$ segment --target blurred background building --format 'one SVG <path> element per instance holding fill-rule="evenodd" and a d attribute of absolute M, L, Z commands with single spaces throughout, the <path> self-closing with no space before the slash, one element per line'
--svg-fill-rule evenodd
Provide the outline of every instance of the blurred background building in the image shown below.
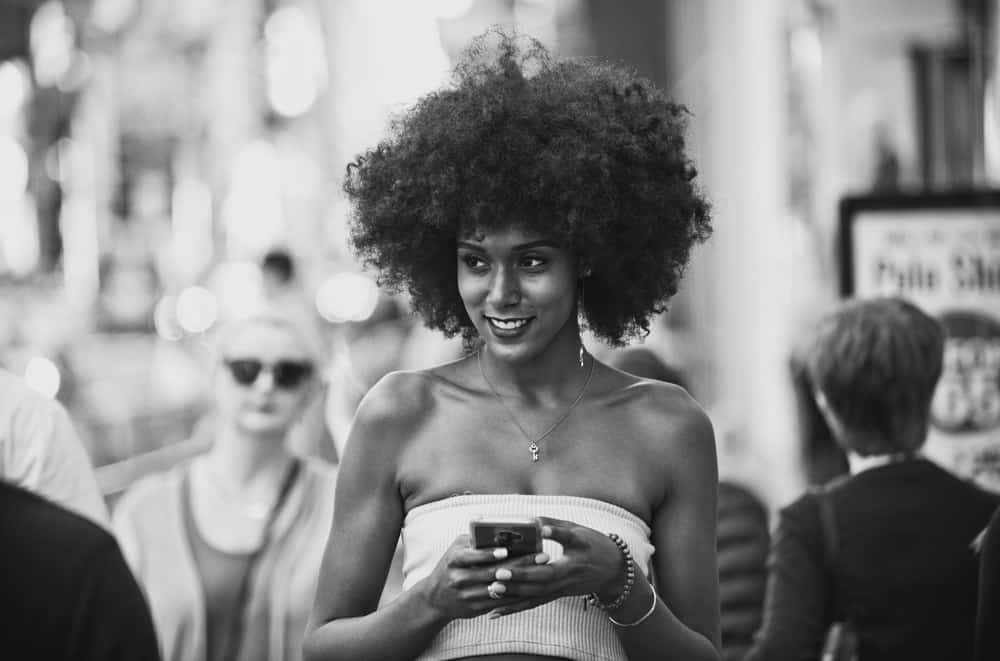
<path fill-rule="evenodd" d="M 452 60 L 468 41 L 491 24 L 515 25 L 564 56 L 598 56 L 634 66 L 691 109 L 692 150 L 715 215 L 715 236 L 695 256 L 682 292 L 645 342 L 680 370 L 715 419 L 723 473 L 753 484 L 773 506 L 836 469 L 834 454 L 797 388 L 789 362 L 797 334 L 839 296 L 838 203 L 847 195 L 988 191 L 1000 185 L 997 0 L 428 0 L 420 3 L 401 0 L 0 0 L 0 363 L 68 405 L 110 494 L 145 470 L 200 447 L 196 426 L 203 407 L 205 337 L 218 322 L 274 294 L 259 266 L 264 254 L 277 248 L 293 257 L 297 276 L 288 284 L 315 309 L 334 348 L 327 422 L 338 445 L 360 394 L 388 369 L 423 366 L 459 351 L 455 344 L 437 340 L 406 314 L 406 301 L 381 293 L 346 249 L 347 209 L 339 188 L 346 162 L 380 138 L 392 113 L 447 80 Z M 1000 473 L 1000 448 L 987 469 Z"/>

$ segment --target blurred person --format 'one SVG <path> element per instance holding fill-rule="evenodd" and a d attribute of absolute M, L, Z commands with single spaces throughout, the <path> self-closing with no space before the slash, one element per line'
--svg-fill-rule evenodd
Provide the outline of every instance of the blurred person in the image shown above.
<path fill-rule="evenodd" d="M 846 622 L 857 634 L 859 658 L 867 660 L 965 659 L 971 657 L 977 593 L 977 562 L 970 545 L 997 505 L 997 497 L 949 473 L 920 454 L 928 432 L 930 402 L 942 369 L 945 333 L 939 323 L 908 302 L 894 298 L 848 301 L 820 320 L 801 353 L 816 401 L 835 437 L 847 453 L 851 472 L 807 493 L 780 511 L 771 551 L 764 620 L 747 661 L 818 659 L 826 630 L 836 621 Z M 821 518 L 821 497 L 830 506 L 827 524 Z"/>
<path fill-rule="evenodd" d="M 762 500 L 747 486 L 721 478 L 718 489 L 717 541 L 720 601 L 720 629 L 723 657 L 726 661 L 741 659 L 752 644 L 753 636 L 761 624 L 767 571 L 766 562 L 769 544 L 768 511 Z M 681 371 L 671 366 L 647 346 L 636 346 L 611 352 L 608 357 L 608 364 L 638 377 L 663 381 L 688 389 Z"/>
<path fill-rule="evenodd" d="M 33 491 L 104 526 L 108 526 L 108 512 L 96 480 L 89 456 L 72 425 L 68 414 L 61 403 L 30 388 L 23 380 L 0 367 L 0 478 Z"/>
<path fill-rule="evenodd" d="M 6 659 L 36 659 L 50 661 L 156 661 L 160 659 L 156 636 L 148 607 L 115 539 L 105 528 L 32 492 L 0 479 L 0 602 L 0 650 Z"/>
<path fill-rule="evenodd" d="M 465 338 L 469 352 L 459 360 L 426 369 L 392 372 L 371 388 L 358 408 L 343 459 L 334 518 L 304 652 L 308 660 L 421 659 L 719 659 L 718 586 L 715 545 L 717 459 L 711 426 L 698 404 L 681 388 L 628 375 L 598 362 L 581 344 L 580 314 L 596 336 L 616 345 L 648 332 L 650 319 L 675 293 L 692 246 L 710 233 L 708 205 L 692 182 L 695 173 L 683 147 L 684 111 L 631 71 L 594 62 L 554 61 L 540 44 L 495 30 L 475 42 L 456 69 L 455 86 L 428 95 L 394 123 L 392 136 L 350 164 L 345 189 L 354 206 L 352 245 L 366 263 L 377 268 L 383 285 L 408 289 L 413 306 L 431 328 Z M 515 557 L 505 546 L 472 547 L 470 521 L 482 517 L 536 517 L 545 550 Z M 401 532 L 403 541 L 404 591 L 388 605 L 377 603 Z"/>
<path fill-rule="evenodd" d="M 1000 658 L 1000 507 L 993 514 L 984 532 L 978 548 L 979 556 L 979 587 L 973 661 L 994 661 Z"/>
<path fill-rule="evenodd" d="M 313 326 L 324 344 L 323 356 L 331 353 L 325 346 L 329 343 L 323 335 L 324 321 L 299 280 L 296 261 L 292 254 L 284 248 L 277 247 L 268 250 L 259 261 L 263 298 L 267 307 L 297 317 L 297 323 Z M 337 463 L 339 457 L 331 429 L 326 420 L 326 403 L 329 399 L 328 384 L 324 381 L 323 387 L 304 412 L 298 425 L 293 428 L 287 444 L 298 454 L 318 457 L 331 463 Z M 325 363 L 317 366 L 318 370 L 325 371 L 332 366 Z"/>
<path fill-rule="evenodd" d="M 213 441 L 209 451 L 171 470 L 144 478 L 129 488 L 114 511 L 113 525 L 126 556 L 148 596 L 165 658 L 169 661 L 295 660 L 301 657 L 301 643 L 332 513 L 336 470 L 324 462 L 296 457 L 287 447 L 287 437 L 320 388 L 318 368 L 323 354 L 321 341 L 309 327 L 284 314 L 265 310 L 227 324 L 218 333 L 212 379 L 214 400 Z"/>

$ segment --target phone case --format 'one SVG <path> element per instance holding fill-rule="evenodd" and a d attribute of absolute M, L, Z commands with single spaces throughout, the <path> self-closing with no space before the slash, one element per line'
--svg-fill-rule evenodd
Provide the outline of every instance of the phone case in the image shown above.
<path fill-rule="evenodd" d="M 501 520 L 479 519 L 470 522 L 470 533 L 475 548 L 483 548 L 504 547 L 508 548 L 511 557 L 522 555 L 537 553 L 542 550 L 541 525 L 537 520 L 530 519 L 518 520 Z"/>

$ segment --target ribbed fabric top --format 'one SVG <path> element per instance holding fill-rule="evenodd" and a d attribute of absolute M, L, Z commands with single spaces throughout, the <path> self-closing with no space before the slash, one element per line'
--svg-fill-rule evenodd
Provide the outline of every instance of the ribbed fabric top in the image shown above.
<path fill-rule="evenodd" d="M 455 496 L 416 507 L 406 514 L 403 531 L 403 590 L 408 589 L 428 575 L 457 536 L 468 532 L 470 521 L 477 518 L 518 518 L 544 516 L 566 520 L 606 533 L 615 532 L 628 544 L 637 566 L 649 576 L 649 565 L 654 549 L 650 541 L 650 528 L 641 518 L 621 507 L 596 499 L 572 496 L 507 494 L 473 494 Z M 490 620 L 486 617 L 456 620 L 445 626 L 419 660 L 434 661 L 481 655 L 512 653 L 544 655 L 582 661 L 624 661 L 627 657 L 606 615 L 597 608 L 585 608 L 582 595 L 559 599 L 531 610 Z M 543 549 L 554 560 L 562 555 L 562 546 L 550 540 L 543 540 Z"/>

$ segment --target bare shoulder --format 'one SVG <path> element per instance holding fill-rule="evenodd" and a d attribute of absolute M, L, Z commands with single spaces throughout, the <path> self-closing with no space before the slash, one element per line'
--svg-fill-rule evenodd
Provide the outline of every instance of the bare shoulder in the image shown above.
<path fill-rule="evenodd" d="M 381 443 L 390 443 L 407 438 L 415 428 L 421 426 L 434 409 L 434 377 L 426 371 L 395 371 L 385 375 L 367 392 L 358 406 L 352 426 L 351 436 L 363 436 Z"/>
<path fill-rule="evenodd" d="M 350 437 L 364 437 L 368 446 L 382 446 L 387 450 L 400 450 L 409 440 L 417 437 L 419 430 L 440 413 L 441 403 L 460 388 L 452 378 L 453 364 L 447 364 L 442 366 L 424 370 L 396 371 L 386 374 L 369 390 L 360 403 L 354 417 Z"/>
<path fill-rule="evenodd" d="M 646 439 L 651 445 L 650 449 L 658 453 L 666 453 L 673 463 L 693 454 L 709 457 L 714 461 L 715 453 L 714 434 L 710 420 L 702 406 L 681 386 L 657 380 L 640 378 L 620 371 L 621 395 L 630 419 L 635 421 L 637 438 Z"/>

